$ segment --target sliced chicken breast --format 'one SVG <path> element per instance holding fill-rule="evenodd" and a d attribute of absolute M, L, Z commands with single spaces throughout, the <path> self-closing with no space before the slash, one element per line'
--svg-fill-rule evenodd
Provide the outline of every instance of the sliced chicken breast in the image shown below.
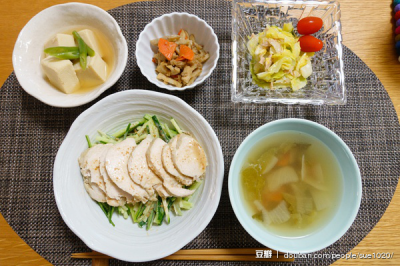
<path fill-rule="evenodd" d="M 152 200 L 156 200 L 156 197 L 154 187 L 155 185 L 162 184 L 162 180 L 155 174 L 153 172 L 149 167 L 147 162 L 146 153 L 151 143 L 154 138 L 149 134 L 133 151 L 128 161 L 128 170 L 129 174 L 133 181 L 140 185 L 140 186 L 146 190 Z M 160 187 L 157 188 L 161 189 Z"/>
<path fill-rule="evenodd" d="M 158 184 L 154 186 L 154 188 L 157 192 L 160 197 L 165 198 L 173 196 L 165 189 L 165 188 L 162 183 L 160 184 Z"/>
<path fill-rule="evenodd" d="M 100 156 L 106 147 L 102 144 L 98 144 L 89 149 L 87 153 L 86 154 L 85 159 L 86 165 L 85 163 L 86 169 L 89 173 L 90 171 L 90 182 L 96 184 L 104 193 L 105 191 L 105 184 L 103 179 L 101 176 L 99 169 L 100 160 Z"/>
<path fill-rule="evenodd" d="M 194 181 L 193 178 L 188 177 L 181 174 L 175 167 L 172 160 L 172 150 L 177 148 L 176 147 L 177 138 L 173 138 L 168 144 L 163 147 L 162 154 L 162 159 L 163 165 L 166 171 L 171 175 L 175 177 L 175 179 L 181 183 L 187 186 L 191 185 Z"/>
<path fill-rule="evenodd" d="M 85 189 L 91 198 L 96 201 L 101 202 L 106 202 L 106 195 L 102 189 L 101 189 L 97 183 L 91 183 L 92 175 L 97 175 L 98 167 L 96 169 L 96 151 L 102 148 L 95 146 L 84 151 L 79 158 L 78 161 L 83 178 L 84 184 Z M 98 163 L 98 157 L 97 160 Z"/>
<path fill-rule="evenodd" d="M 106 197 L 107 203 L 111 206 L 123 206 L 127 203 L 125 202 L 132 203 L 136 203 L 136 201 L 133 196 L 121 189 L 110 179 L 106 170 L 105 164 L 106 156 L 109 150 L 113 144 L 105 144 L 106 148 L 104 149 L 102 154 L 100 157 L 100 173 L 104 180 L 106 189 Z"/>
<path fill-rule="evenodd" d="M 194 193 L 194 190 L 190 190 L 182 188 L 182 184 L 176 181 L 174 177 L 167 173 L 164 168 L 162 162 L 162 151 L 164 146 L 167 145 L 164 141 L 159 138 L 155 138 L 151 143 L 146 153 L 147 161 L 150 168 L 156 174 L 163 180 L 163 184 L 168 193 L 176 197 L 185 197 L 190 195 Z"/>
<path fill-rule="evenodd" d="M 193 178 L 198 179 L 202 177 L 206 170 L 207 164 L 207 159 L 205 153 L 203 149 L 197 141 L 191 136 L 184 134 L 179 134 L 177 140 L 176 144 L 176 148 L 172 152 L 172 160 L 176 169 L 182 174 Z"/>
<path fill-rule="evenodd" d="M 105 194 L 97 185 L 93 185 L 93 183 L 87 182 L 85 179 L 84 181 L 84 185 L 85 189 L 88 193 L 90 197 L 94 200 L 98 202 L 106 202 L 106 198 Z"/>
<path fill-rule="evenodd" d="M 106 170 L 111 180 L 121 189 L 133 196 L 136 200 L 144 203 L 148 201 L 149 196 L 147 192 L 140 186 L 133 181 L 130 177 L 128 171 L 128 166 L 127 166 L 129 157 L 136 146 L 135 140 L 132 138 L 127 138 L 121 142 L 114 145 L 110 148 L 106 156 L 105 163 Z"/>

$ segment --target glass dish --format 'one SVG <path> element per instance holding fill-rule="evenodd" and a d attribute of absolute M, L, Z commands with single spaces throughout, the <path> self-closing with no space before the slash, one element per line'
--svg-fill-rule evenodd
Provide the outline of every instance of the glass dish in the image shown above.
<path fill-rule="evenodd" d="M 233 66 L 232 73 L 231 98 L 233 102 L 252 103 L 264 103 L 273 102 L 287 104 L 307 104 L 320 105 L 324 104 L 333 105 L 346 104 L 346 94 L 344 78 L 344 71 L 340 15 L 340 7 L 338 1 L 323 1 L 253 0 L 233 0 L 232 13 L 232 60 Z M 315 54 L 312 59 L 313 73 L 308 79 L 307 86 L 295 92 L 291 92 L 291 88 L 270 90 L 262 88 L 253 83 L 250 68 L 251 56 L 247 49 L 246 44 L 252 33 L 258 34 L 268 25 L 282 27 L 284 23 L 291 22 L 295 28 L 294 32 L 298 35 L 296 27 L 299 20 L 309 16 L 319 17 L 323 20 L 324 24 L 321 30 L 313 35 L 323 41 L 324 45 L 323 49 Z"/>

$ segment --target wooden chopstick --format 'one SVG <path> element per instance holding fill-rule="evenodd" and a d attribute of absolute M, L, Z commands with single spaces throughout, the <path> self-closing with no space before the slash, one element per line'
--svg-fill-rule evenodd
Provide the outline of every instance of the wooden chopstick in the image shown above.
<path fill-rule="evenodd" d="M 240 249 L 202 249 L 180 250 L 173 254 L 161 259 L 164 260 L 188 260 L 211 261 L 292 261 L 295 259 L 289 259 L 284 257 L 284 253 L 281 253 L 274 250 L 271 250 L 272 258 L 256 258 L 256 250 L 262 250 L 263 252 L 270 249 L 262 248 L 242 248 Z M 92 252 L 80 253 L 76 253 L 72 254 L 72 258 L 81 259 L 112 259 L 112 257 L 94 251 Z"/>
<path fill-rule="evenodd" d="M 84 259 L 111 259 L 113 258 L 107 255 L 104 255 L 104 254 L 93 251 L 92 252 L 78 253 L 73 253 L 71 256 L 71 258 Z"/>

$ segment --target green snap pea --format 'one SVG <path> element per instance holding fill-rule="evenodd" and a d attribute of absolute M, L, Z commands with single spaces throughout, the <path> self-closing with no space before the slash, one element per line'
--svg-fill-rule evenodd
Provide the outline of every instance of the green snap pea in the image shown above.
<path fill-rule="evenodd" d="M 76 59 L 80 58 L 79 48 L 77 47 L 66 47 L 60 46 L 58 47 L 53 47 L 47 48 L 43 51 L 47 54 L 54 57 L 61 59 L 67 59 L 71 60 L 72 59 Z"/>
<path fill-rule="evenodd" d="M 82 69 L 86 69 L 87 63 L 87 56 L 93 57 L 95 55 L 95 51 L 86 44 L 77 31 L 73 31 L 73 33 L 72 33 L 74 37 L 78 43 L 79 50 L 80 54 L 80 62 Z"/>
<path fill-rule="evenodd" d="M 92 57 L 95 55 L 95 51 L 87 45 L 86 44 L 87 48 L 87 51 L 89 56 Z"/>
<path fill-rule="evenodd" d="M 73 31 L 73 35 L 76 40 L 78 43 L 79 50 L 80 56 L 80 65 L 83 70 L 85 70 L 87 66 L 87 57 L 88 53 L 87 46 L 83 39 L 82 39 L 77 31 Z"/>

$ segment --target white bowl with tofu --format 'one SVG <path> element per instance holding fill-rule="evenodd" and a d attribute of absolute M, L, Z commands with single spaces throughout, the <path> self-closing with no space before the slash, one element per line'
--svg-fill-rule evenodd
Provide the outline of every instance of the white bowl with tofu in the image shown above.
<path fill-rule="evenodd" d="M 194 15 L 186 13 L 179 13 L 176 12 L 164 15 L 155 19 L 147 25 L 140 34 L 136 46 L 136 55 L 137 63 L 143 75 L 152 83 L 161 88 L 173 91 L 175 90 L 180 91 L 193 88 L 202 83 L 211 75 L 217 64 L 219 57 L 219 47 L 218 38 L 211 27 L 202 19 Z M 178 64 L 176 65 L 170 61 L 168 63 L 168 69 L 172 66 L 180 68 L 180 73 L 174 73 L 173 70 L 167 70 L 163 73 L 158 72 L 158 67 L 154 61 L 154 55 L 158 53 L 157 47 L 151 44 L 151 42 L 161 38 L 171 37 L 180 33 L 182 29 L 190 35 L 190 41 L 192 41 L 192 35 L 197 47 L 202 47 L 202 50 L 209 54 L 209 58 L 205 61 L 201 63 L 200 73 L 194 80 L 187 83 L 182 82 L 185 69 Z M 198 59 L 195 51 L 194 62 Z M 177 79 L 176 77 L 182 74 L 182 78 Z M 179 42 L 175 42 L 179 45 L 176 49 L 180 48 Z M 193 74 L 197 70 L 189 71 Z M 174 57 L 180 55 L 181 54 L 174 54 Z M 159 77 L 161 73 L 164 77 Z M 186 45 L 191 46 L 191 44 Z"/>
<path fill-rule="evenodd" d="M 126 66 L 128 55 L 127 43 L 118 24 L 112 16 L 102 9 L 93 5 L 78 3 L 69 3 L 50 7 L 40 12 L 28 22 L 20 33 L 16 42 L 13 53 L 13 63 L 15 74 L 23 89 L 29 94 L 46 104 L 56 107 L 73 107 L 82 105 L 93 100 L 106 90 L 116 83 L 122 74 Z M 83 70 L 79 59 L 61 59 L 43 52 L 45 48 L 54 47 L 66 47 L 71 50 L 78 50 L 78 45 L 72 34 L 75 29 L 84 41 L 84 43 L 95 52 L 87 57 L 86 69 Z"/>

